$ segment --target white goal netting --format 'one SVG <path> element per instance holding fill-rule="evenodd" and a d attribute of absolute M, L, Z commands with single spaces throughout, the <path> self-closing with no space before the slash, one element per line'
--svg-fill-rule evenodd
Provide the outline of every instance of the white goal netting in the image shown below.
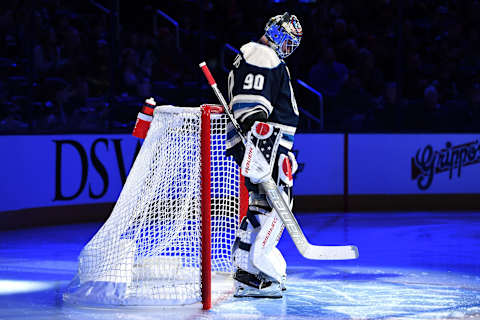
<path fill-rule="evenodd" d="M 239 170 L 231 157 L 224 157 L 227 119 L 224 114 L 211 114 L 210 155 L 210 177 L 201 177 L 201 129 L 202 113 L 200 108 L 186 108 L 167 106 L 160 106 L 155 109 L 154 116 L 148 135 L 130 172 L 124 187 L 109 219 L 83 249 L 79 258 L 78 274 L 64 294 L 64 301 L 73 303 L 105 305 L 169 305 L 195 303 L 201 300 L 201 179 L 210 179 L 211 223 L 211 252 L 212 272 L 229 274 L 232 270 L 231 250 L 239 220 L 240 203 Z M 222 289 L 213 286 L 213 294 L 223 294 Z"/>

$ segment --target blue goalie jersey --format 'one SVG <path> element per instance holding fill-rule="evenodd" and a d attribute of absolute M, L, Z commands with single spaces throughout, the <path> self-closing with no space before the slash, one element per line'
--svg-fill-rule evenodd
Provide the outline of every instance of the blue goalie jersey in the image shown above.
<path fill-rule="evenodd" d="M 228 86 L 230 106 L 237 121 L 242 125 L 249 119 L 255 118 L 260 119 L 282 129 L 283 135 L 279 144 L 288 150 L 291 150 L 296 129 L 299 119 L 299 113 L 290 80 L 290 75 L 285 62 L 278 57 L 274 50 L 267 46 L 256 42 L 251 42 L 241 47 L 240 52 L 235 59 L 228 78 Z M 231 149 L 241 141 L 239 136 L 235 132 L 233 125 L 229 124 L 227 144 L 227 148 Z"/>

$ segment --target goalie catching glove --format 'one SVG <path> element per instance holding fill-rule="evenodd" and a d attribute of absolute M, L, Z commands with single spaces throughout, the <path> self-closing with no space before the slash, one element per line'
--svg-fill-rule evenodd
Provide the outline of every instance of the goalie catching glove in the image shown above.
<path fill-rule="evenodd" d="M 281 136 L 281 129 L 273 127 L 273 126 L 263 122 L 256 121 L 247 135 L 245 148 L 245 152 L 241 166 L 242 175 L 249 178 L 251 182 L 256 184 L 264 182 L 271 176 Z"/>

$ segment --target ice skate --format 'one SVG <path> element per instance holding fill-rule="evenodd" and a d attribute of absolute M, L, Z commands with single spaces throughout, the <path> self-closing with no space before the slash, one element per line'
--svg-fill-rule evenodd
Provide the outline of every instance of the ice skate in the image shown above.
<path fill-rule="evenodd" d="M 252 274 L 240 269 L 235 272 L 234 277 L 235 290 L 234 297 L 238 298 L 243 297 L 266 298 L 282 298 L 282 287 L 280 283 L 271 279 L 267 279 L 267 277 L 261 274 L 257 275 Z"/>

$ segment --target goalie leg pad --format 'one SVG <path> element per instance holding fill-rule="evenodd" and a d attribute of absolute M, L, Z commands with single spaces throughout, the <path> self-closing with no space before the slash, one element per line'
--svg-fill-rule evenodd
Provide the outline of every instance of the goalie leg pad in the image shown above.
<path fill-rule="evenodd" d="M 281 253 L 276 247 L 285 227 L 276 211 L 270 206 L 265 195 L 260 186 L 259 193 L 250 192 L 249 203 L 249 209 L 246 216 L 243 220 L 238 231 L 233 250 L 234 264 L 236 271 L 234 276 L 235 282 L 235 297 L 263 297 L 278 298 L 282 296 L 282 290 L 285 290 L 286 270 L 286 263 Z M 284 193 L 284 197 L 288 198 L 288 194 Z"/>
<path fill-rule="evenodd" d="M 253 274 L 257 274 L 260 272 L 257 268 L 253 266 L 250 256 L 251 245 L 254 243 L 261 228 L 259 217 L 270 212 L 271 208 L 266 198 L 265 194 L 262 194 L 254 192 L 250 192 L 249 197 L 249 206 L 246 217 L 244 217 L 238 230 L 237 231 L 237 235 L 233 247 L 233 261 L 236 268 L 242 269 Z"/>
<path fill-rule="evenodd" d="M 236 267 L 236 271 L 234 275 L 235 290 L 234 297 L 241 297 L 281 298 L 283 289 L 285 291 L 286 269 L 286 263 L 280 251 L 275 247 L 280 237 L 283 230 L 283 225 L 274 211 L 267 215 L 256 215 L 262 226 L 251 231 L 248 238 L 244 237 L 247 241 L 255 237 L 253 245 L 247 244 L 238 237 L 236 241 L 238 244 L 234 254 L 234 262 Z M 248 229 L 249 223 L 244 223 L 248 218 L 243 220 L 241 229 Z"/>
<path fill-rule="evenodd" d="M 250 252 L 250 257 L 252 261 L 252 265 L 266 275 L 270 277 L 279 283 L 281 282 L 286 273 L 286 264 L 280 252 L 276 247 L 284 229 L 284 225 L 276 211 L 272 211 L 269 215 L 263 215 L 258 217 L 260 221 L 261 228 L 256 237 L 255 241 L 251 247 Z"/>

